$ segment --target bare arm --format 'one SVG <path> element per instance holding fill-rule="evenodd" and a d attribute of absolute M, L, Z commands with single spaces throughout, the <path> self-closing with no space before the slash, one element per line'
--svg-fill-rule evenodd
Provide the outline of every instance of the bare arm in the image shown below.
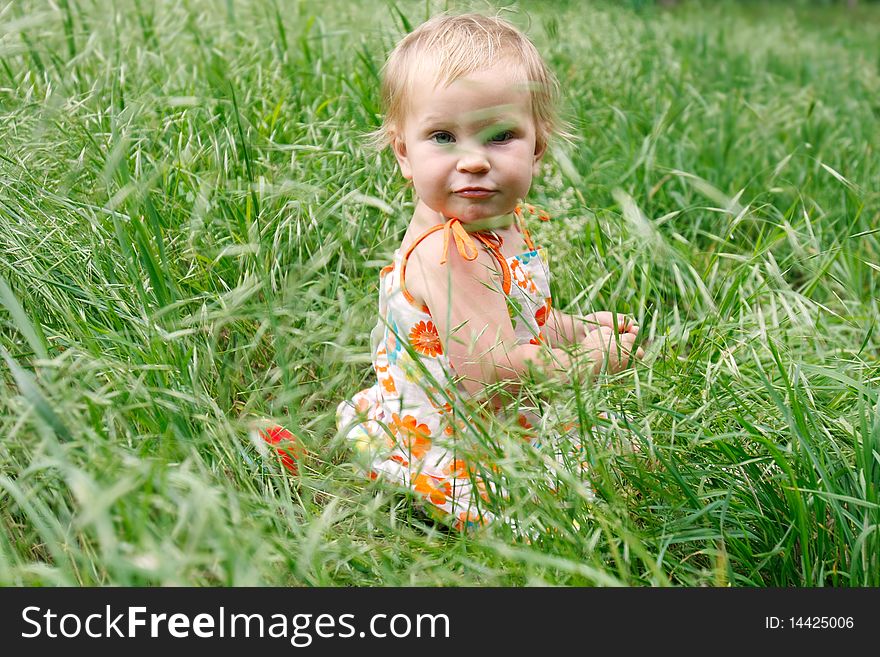
<path fill-rule="evenodd" d="M 552 309 L 545 328 L 545 334 L 549 344 L 553 347 L 560 347 L 566 345 L 576 345 L 583 341 L 587 334 L 587 329 L 582 321 L 568 314 L 562 312 L 556 309 Z"/>
<path fill-rule="evenodd" d="M 532 366 L 548 377 L 565 381 L 574 362 L 564 351 L 541 345 L 517 344 L 504 295 L 501 290 L 494 259 L 480 248 L 476 261 L 465 261 L 455 249 L 450 248 L 447 263 L 439 265 L 442 252 L 442 234 L 438 232 L 426 238 L 412 254 L 407 269 L 407 286 L 416 298 L 424 301 L 437 328 L 442 347 L 456 373 L 463 378 L 462 384 L 469 394 L 477 395 L 490 385 L 501 382 L 512 392 L 516 391 L 520 377 Z"/>

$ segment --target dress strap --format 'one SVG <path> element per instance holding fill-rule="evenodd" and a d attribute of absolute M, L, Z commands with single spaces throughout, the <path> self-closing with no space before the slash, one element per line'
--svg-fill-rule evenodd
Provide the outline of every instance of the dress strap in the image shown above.
<path fill-rule="evenodd" d="M 443 246 L 443 254 L 439 264 L 444 264 L 447 262 L 450 233 L 453 235 L 456 247 L 459 253 L 465 260 L 472 261 L 477 258 L 478 254 L 474 241 L 463 227 L 459 219 L 453 218 L 443 224 L 444 237 Z"/>
<path fill-rule="evenodd" d="M 401 261 L 400 284 L 401 290 L 404 296 L 411 304 L 415 305 L 415 299 L 406 288 L 405 281 L 405 272 L 408 259 L 413 251 L 425 238 L 439 230 L 444 230 L 443 250 L 440 264 L 446 264 L 448 257 L 448 249 L 451 235 L 458 253 L 467 261 L 474 261 L 478 256 L 478 252 L 474 237 L 487 247 L 499 263 L 502 270 L 502 288 L 505 294 L 509 294 L 511 282 L 511 275 L 506 260 L 500 252 L 501 239 L 492 233 L 494 241 L 489 239 L 487 235 L 481 232 L 471 234 L 464 229 L 461 222 L 458 218 L 452 218 L 444 223 L 433 226 L 422 233 L 406 250 Z M 420 310 L 429 314 L 429 309 L 423 305 Z"/>
<path fill-rule="evenodd" d="M 510 294 L 511 284 L 511 275 L 510 268 L 505 257 L 501 253 L 500 248 L 502 244 L 502 239 L 493 232 L 485 233 L 481 232 L 474 235 L 479 239 L 495 258 L 501 268 L 502 276 L 502 289 L 505 295 Z M 493 238 L 491 241 L 490 236 Z"/>
<path fill-rule="evenodd" d="M 525 225 L 523 214 L 523 205 L 517 205 L 514 212 L 515 224 L 520 233 L 522 234 L 528 248 L 533 251 L 536 249 L 535 245 L 531 238 L 530 234 Z M 534 210 L 533 206 L 526 205 L 525 207 L 533 214 Z"/>

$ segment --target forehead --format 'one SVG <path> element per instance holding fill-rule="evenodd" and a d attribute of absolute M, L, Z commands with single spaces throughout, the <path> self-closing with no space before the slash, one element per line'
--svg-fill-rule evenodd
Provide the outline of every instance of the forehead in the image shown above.
<path fill-rule="evenodd" d="M 411 82 L 408 101 L 409 117 L 419 122 L 452 121 L 471 123 L 483 123 L 500 120 L 520 120 L 531 115 L 531 88 L 524 75 L 513 66 L 498 64 L 481 70 L 469 72 L 453 79 L 445 80 L 439 70 L 420 71 Z"/>

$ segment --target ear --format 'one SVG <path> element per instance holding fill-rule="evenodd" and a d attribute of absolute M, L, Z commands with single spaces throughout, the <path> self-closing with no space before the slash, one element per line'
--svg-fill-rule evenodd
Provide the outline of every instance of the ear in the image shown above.
<path fill-rule="evenodd" d="M 540 139 L 536 139 L 535 150 L 533 162 L 533 174 L 538 175 L 540 167 L 540 163 L 546 151 L 547 145 L 546 140 Z"/>
<path fill-rule="evenodd" d="M 392 149 L 396 158 L 402 175 L 405 179 L 410 180 L 412 179 L 412 170 L 408 158 L 406 144 L 402 136 L 398 133 L 392 137 L 391 142 Z"/>

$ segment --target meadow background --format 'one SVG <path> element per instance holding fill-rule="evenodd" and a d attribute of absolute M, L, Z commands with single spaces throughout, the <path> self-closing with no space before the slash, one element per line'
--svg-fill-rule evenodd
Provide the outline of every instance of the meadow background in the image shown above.
<path fill-rule="evenodd" d="M 0 585 L 471 585 L 880 586 L 880 329 L 880 152 L 880 8 L 877 4 L 685 2 L 664 9 L 648 1 L 475 3 L 242 0 L 28 0 L 0 2 Z M 378 270 L 400 242 L 412 199 L 389 156 L 369 151 L 362 136 L 379 124 L 378 71 L 389 48 L 407 29 L 442 8 L 498 11 L 528 31 L 560 79 L 575 143 L 556 143 L 530 198 L 555 218 L 535 228 L 551 257 L 556 305 L 575 313 L 608 307 L 637 316 L 649 344 L 647 360 L 632 372 L 554 393 L 590 424 L 602 408 L 625 413 L 642 452 L 628 457 L 597 449 L 593 457 L 601 503 L 589 504 L 573 478 L 555 496 L 529 484 L 535 457 L 521 449 L 502 462 L 520 519 L 540 535 L 529 542 L 501 527 L 465 536 L 432 524 L 389 488 L 360 481 L 334 425 L 335 404 L 371 382 L 367 336 L 375 321 Z M 295 478 L 255 438 L 260 419 L 275 419 L 298 434 L 311 452 Z"/>

